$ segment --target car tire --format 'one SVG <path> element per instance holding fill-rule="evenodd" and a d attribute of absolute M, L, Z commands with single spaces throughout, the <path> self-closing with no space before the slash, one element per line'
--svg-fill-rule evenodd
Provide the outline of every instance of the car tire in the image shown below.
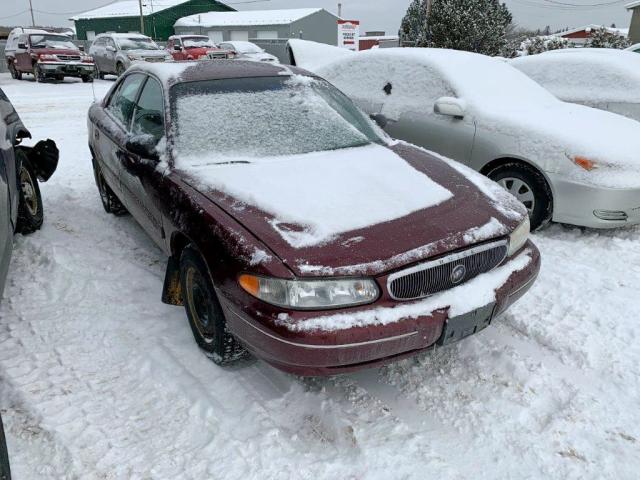
<path fill-rule="evenodd" d="M 243 347 L 228 330 L 222 307 L 215 290 L 206 263 L 198 251 L 192 246 L 187 246 L 183 251 L 180 258 L 180 279 L 183 301 L 190 326 L 197 344 L 212 361 L 220 366 L 226 366 L 234 364 L 248 355 Z"/>
<path fill-rule="evenodd" d="M 32 233 L 40 229 L 43 223 L 44 216 L 43 211 L 43 204 L 37 178 L 37 174 L 26 154 L 20 150 L 16 150 L 16 158 L 20 167 L 18 178 L 19 182 L 19 196 L 18 215 L 16 227 L 16 232 L 25 235 Z"/>
<path fill-rule="evenodd" d="M 81 79 L 83 83 L 89 83 L 93 82 L 93 76 L 89 75 L 84 75 L 86 76 L 82 76 Z"/>
<path fill-rule="evenodd" d="M 107 183 L 102 173 L 101 168 L 96 160 L 94 158 L 92 161 L 93 164 L 94 176 L 99 192 L 102 204 L 105 212 L 118 216 L 126 215 L 129 212 Z"/>
<path fill-rule="evenodd" d="M 121 62 L 118 62 L 116 65 L 116 76 L 120 78 L 125 71 L 126 70 L 124 66 Z"/>
<path fill-rule="evenodd" d="M 98 65 L 96 63 L 95 68 L 95 78 L 97 78 L 101 80 L 104 80 L 105 76 L 105 74 L 101 72 Z"/>
<path fill-rule="evenodd" d="M 11 476 L 8 455 L 8 451 L 1 418 L 0 419 L 0 480 L 11 480 Z"/>
<path fill-rule="evenodd" d="M 544 176 L 532 166 L 519 162 L 508 162 L 493 169 L 487 173 L 488 177 L 499 184 L 524 204 L 529 214 L 532 232 L 545 227 L 551 220 L 553 212 L 553 197 L 551 189 Z"/>
<path fill-rule="evenodd" d="M 45 78 L 39 66 L 35 63 L 33 65 L 33 69 L 32 73 L 34 77 L 35 81 L 39 83 L 44 81 L 46 79 Z"/>
<path fill-rule="evenodd" d="M 13 63 L 9 63 L 8 68 L 12 78 L 16 80 L 20 80 L 21 78 L 21 73 L 17 71 L 14 64 Z"/>

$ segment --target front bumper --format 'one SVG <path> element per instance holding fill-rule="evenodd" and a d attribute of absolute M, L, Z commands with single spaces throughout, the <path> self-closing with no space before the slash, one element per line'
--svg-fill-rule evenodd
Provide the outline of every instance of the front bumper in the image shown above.
<path fill-rule="evenodd" d="M 221 296 L 222 303 L 229 329 L 253 354 L 282 370 L 303 376 L 319 376 L 339 374 L 384 364 L 409 356 L 434 345 L 442 335 L 445 323 L 449 317 L 448 308 L 429 311 L 415 318 L 402 318 L 398 321 L 383 325 L 379 324 L 328 331 L 317 330 L 309 331 L 291 331 L 277 322 L 279 310 L 269 308 L 262 304 L 240 301 L 232 301 Z M 540 254 L 530 241 L 523 251 L 528 251 L 531 259 L 526 268 L 514 272 L 496 291 L 495 315 L 499 315 L 528 291 L 535 281 L 540 268 Z M 287 312 L 299 320 L 325 316 L 328 312 Z M 357 309 L 364 310 L 380 307 L 389 308 L 407 303 L 381 300 L 371 305 Z"/>
<path fill-rule="evenodd" d="M 617 189 L 594 186 L 578 182 L 556 175 L 549 174 L 549 178 L 554 192 L 554 206 L 553 221 L 592 228 L 611 228 L 622 227 L 640 224 L 640 186 L 632 189 Z"/>
<path fill-rule="evenodd" d="M 72 62 L 40 62 L 38 64 L 43 74 L 47 76 L 62 75 L 72 77 L 80 77 L 92 75 L 94 74 L 95 68 L 94 64 L 90 63 Z"/>

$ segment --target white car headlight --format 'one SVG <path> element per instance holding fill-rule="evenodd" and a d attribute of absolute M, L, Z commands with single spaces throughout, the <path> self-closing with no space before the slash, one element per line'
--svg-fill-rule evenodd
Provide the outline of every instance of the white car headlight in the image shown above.
<path fill-rule="evenodd" d="M 138 55 L 132 54 L 128 54 L 127 56 L 129 60 L 134 61 L 138 60 L 142 60 L 142 57 Z"/>
<path fill-rule="evenodd" d="M 278 306 L 301 310 L 334 308 L 366 304 L 375 301 L 379 295 L 379 289 L 374 280 L 370 279 L 304 280 L 287 280 L 257 276 L 243 273 L 238 280 L 240 286 L 247 292 L 253 296 L 268 303 Z"/>
<path fill-rule="evenodd" d="M 519 251 L 524 245 L 527 241 L 530 233 L 530 221 L 528 215 L 523 222 L 510 234 L 509 242 L 509 246 L 507 255 L 510 257 Z"/>

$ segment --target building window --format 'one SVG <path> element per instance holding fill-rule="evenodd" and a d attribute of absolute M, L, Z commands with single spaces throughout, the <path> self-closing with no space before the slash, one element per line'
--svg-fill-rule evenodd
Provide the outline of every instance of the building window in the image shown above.
<path fill-rule="evenodd" d="M 278 39 L 278 32 L 276 31 L 257 31 L 257 39 Z"/>
<path fill-rule="evenodd" d="M 249 39 L 249 32 L 247 31 L 231 31 L 230 34 L 231 41 L 248 41 Z"/>

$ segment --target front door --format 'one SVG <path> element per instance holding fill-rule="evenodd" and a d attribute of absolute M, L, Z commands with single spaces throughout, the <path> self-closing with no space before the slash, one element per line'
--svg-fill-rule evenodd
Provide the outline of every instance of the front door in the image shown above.
<path fill-rule="evenodd" d="M 32 68 L 32 61 L 29 51 L 28 39 L 28 35 L 24 34 L 19 37 L 18 41 L 18 45 L 16 49 L 15 55 L 15 59 L 18 70 L 25 72 L 31 72 Z"/>
<path fill-rule="evenodd" d="M 163 180 L 164 173 L 158 169 L 158 159 L 144 158 L 137 154 L 124 150 L 122 154 L 122 160 L 121 181 L 127 197 L 131 206 L 130 211 L 151 237 L 160 247 L 164 249 L 164 235 L 161 204 L 163 200 L 158 193 Z M 134 142 L 136 138 L 146 139 L 153 138 L 152 144 L 156 146 L 165 135 L 163 91 L 159 82 L 150 76 L 143 87 L 135 106 L 131 127 L 131 138 Z"/>

